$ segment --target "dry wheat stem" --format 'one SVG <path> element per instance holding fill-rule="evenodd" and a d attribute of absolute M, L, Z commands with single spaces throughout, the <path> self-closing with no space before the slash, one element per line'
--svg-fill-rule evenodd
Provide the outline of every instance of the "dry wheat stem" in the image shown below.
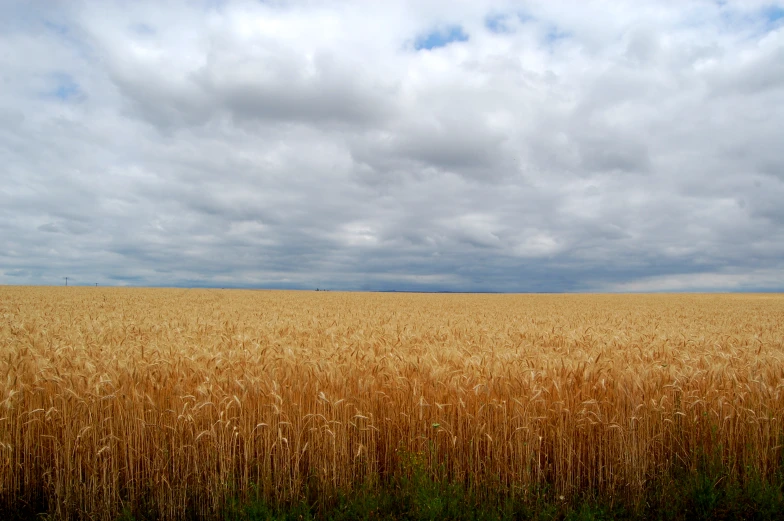
<path fill-rule="evenodd" d="M 400 471 L 403 454 L 414 454 L 431 476 L 476 486 L 489 483 L 507 493 L 524 494 L 547 482 L 558 496 L 589 490 L 631 501 L 639 499 L 649 481 L 666 477 L 676 468 L 696 469 L 705 454 L 715 455 L 739 480 L 748 475 L 772 476 L 781 460 L 784 371 L 784 295 L 585 295 L 563 296 L 373 294 L 141 289 L 4 287 L 0 291 L 0 499 L 7 508 L 44 492 L 53 515 L 113 519 L 121 509 L 151 500 L 163 518 L 181 520 L 187 507 L 201 515 L 216 514 L 229 497 L 242 499 L 257 495 L 276 502 L 298 499 L 308 487 L 326 501 L 337 491 L 376 484 Z"/>

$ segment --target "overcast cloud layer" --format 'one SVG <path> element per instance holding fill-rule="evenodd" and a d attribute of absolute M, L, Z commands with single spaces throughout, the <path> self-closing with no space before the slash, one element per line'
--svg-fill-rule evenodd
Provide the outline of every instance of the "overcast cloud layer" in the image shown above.
<path fill-rule="evenodd" d="M 312 1 L 18 2 L 0 1 L 0 284 L 22 284 L 104 284 L 481 291 L 783 290 L 784 286 L 784 3 L 753 1 L 451 2 Z"/>

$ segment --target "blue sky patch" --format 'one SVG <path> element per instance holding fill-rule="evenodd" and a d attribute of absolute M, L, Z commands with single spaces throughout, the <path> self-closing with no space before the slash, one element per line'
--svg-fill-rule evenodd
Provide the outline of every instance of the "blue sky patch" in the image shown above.
<path fill-rule="evenodd" d="M 562 30 L 555 26 L 551 26 L 548 30 L 545 36 L 545 42 L 550 45 L 557 43 L 558 41 L 566 39 L 570 37 L 570 33 Z"/>
<path fill-rule="evenodd" d="M 485 27 L 491 32 L 498 34 L 502 34 L 510 32 L 510 30 L 506 22 L 508 17 L 502 14 L 495 15 L 489 16 L 485 19 Z"/>
<path fill-rule="evenodd" d="M 154 27 L 148 24 L 144 23 L 135 23 L 130 26 L 130 30 L 134 33 L 141 36 L 151 36 L 156 34 L 157 32 Z"/>
<path fill-rule="evenodd" d="M 69 29 L 67 25 L 60 23 L 47 20 L 43 22 L 45 27 L 50 31 L 55 33 L 60 36 L 67 36 L 69 33 Z"/>
<path fill-rule="evenodd" d="M 514 22 L 515 17 L 520 24 L 525 24 L 534 20 L 534 17 L 527 13 L 523 12 L 516 12 L 518 13 L 506 14 L 496 14 L 488 15 L 485 19 L 485 27 L 490 31 L 497 34 L 505 34 L 514 32 L 509 22 Z"/>
<path fill-rule="evenodd" d="M 741 11 L 721 3 L 722 9 L 719 18 L 725 31 L 731 31 L 738 27 L 749 27 L 756 28 L 764 33 L 771 31 L 784 23 L 784 8 L 774 4 L 770 4 L 754 11 Z"/>
<path fill-rule="evenodd" d="M 534 21 L 535 19 L 532 15 L 524 12 L 519 12 L 517 15 L 519 22 L 524 24 L 530 22 Z"/>
<path fill-rule="evenodd" d="M 51 75 L 51 79 L 53 86 L 46 94 L 50 97 L 53 97 L 62 101 L 69 101 L 81 95 L 81 90 L 79 84 L 75 81 L 71 75 L 64 73 L 55 73 Z"/>
<path fill-rule="evenodd" d="M 768 22 L 774 24 L 781 21 L 784 17 L 784 8 L 780 7 L 776 5 L 772 5 L 764 9 L 763 12 L 764 16 L 767 18 Z"/>
<path fill-rule="evenodd" d="M 450 26 L 444 29 L 435 30 L 421 36 L 416 39 L 415 44 L 415 50 L 429 49 L 444 47 L 454 42 L 463 42 L 468 41 L 469 37 L 465 32 L 461 26 Z"/>

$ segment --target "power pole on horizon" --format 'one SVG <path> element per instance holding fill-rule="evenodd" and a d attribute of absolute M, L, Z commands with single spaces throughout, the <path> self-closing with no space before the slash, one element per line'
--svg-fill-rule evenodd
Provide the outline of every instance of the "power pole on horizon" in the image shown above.
<path fill-rule="evenodd" d="M 68 277 L 64 277 L 65 281 L 65 285 L 67 288 L 68 284 Z"/>

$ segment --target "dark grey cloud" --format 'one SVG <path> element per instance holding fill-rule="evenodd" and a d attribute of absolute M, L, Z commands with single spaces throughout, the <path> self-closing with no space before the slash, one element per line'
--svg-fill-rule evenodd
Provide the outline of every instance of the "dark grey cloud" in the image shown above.
<path fill-rule="evenodd" d="M 87 1 L 53 5 L 36 2 L 0 5 L 0 284 L 97 283 L 103 284 L 497 291 L 784 290 L 784 156 L 779 141 L 784 132 L 784 26 L 767 1 L 616 2 L 601 16 L 590 2 L 407 2 L 378 4 L 142 2 L 124 5 Z"/>

